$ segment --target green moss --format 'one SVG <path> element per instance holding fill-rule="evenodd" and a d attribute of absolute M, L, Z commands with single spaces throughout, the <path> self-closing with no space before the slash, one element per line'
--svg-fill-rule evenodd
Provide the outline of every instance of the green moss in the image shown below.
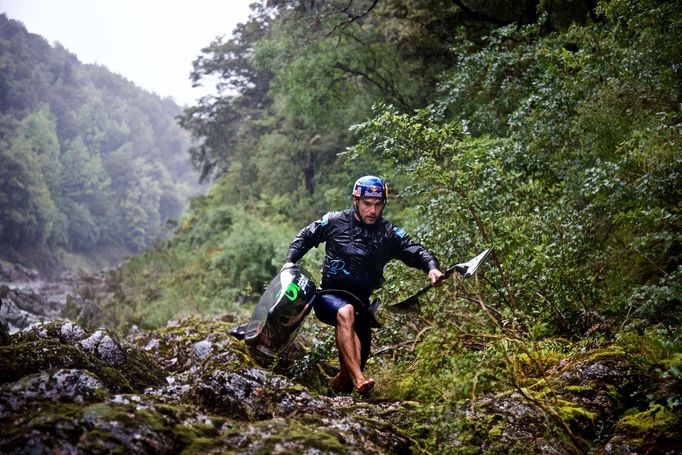
<path fill-rule="evenodd" d="M 211 438 L 197 437 L 190 438 L 187 438 L 187 444 L 181 453 L 184 455 L 195 454 L 205 454 L 209 452 L 214 453 L 214 449 L 219 451 L 215 452 L 224 454 L 235 453 L 232 451 L 226 451 L 220 441 Z"/>
<path fill-rule="evenodd" d="M 52 428 L 57 420 L 73 421 L 77 420 L 84 405 L 73 403 L 54 403 L 46 402 L 36 409 L 29 409 L 23 412 L 21 416 L 15 416 L 15 419 L 7 425 L 3 425 L 3 436 L 6 441 L 17 440 L 28 434 L 36 428 L 41 429 Z"/>
<path fill-rule="evenodd" d="M 155 333 L 162 336 L 178 336 L 185 340 L 192 341 L 198 341 L 206 338 L 213 333 L 228 334 L 235 324 L 229 316 L 227 321 L 216 318 L 193 316 L 182 319 L 164 327 L 154 330 Z"/>
<path fill-rule="evenodd" d="M 497 426 L 492 427 L 488 432 L 488 437 L 492 440 L 500 439 L 502 435 L 504 430 L 504 426 L 497 425 Z"/>
<path fill-rule="evenodd" d="M 612 345 L 608 347 L 600 349 L 595 349 L 582 353 L 580 353 L 570 357 L 570 362 L 561 369 L 563 370 L 568 369 L 577 364 L 590 363 L 588 364 L 607 361 L 617 361 L 622 362 L 627 360 L 627 355 L 622 348 L 616 345 Z"/>
<path fill-rule="evenodd" d="M 12 338 L 13 343 L 18 344 L 46 339 L 61 340 L 62 336 L 61 329 L 64 323 L 61 321 L 49 321 L 33 327 L 27 330 L 16 333 Z"/>
<path fill-rule="evenodd" d="M 617 424 L 617 430 L 626 432 L 637 435 L 644 435 L 648 433 L 663 430 L 675 422 L 676 418 L 675 414 L 668 409 L 660 405 L 656 404 L 646 411 L 631 415 L 624 416 Z"/>
<path fill-rule="evenodd" d="M 105 453 L 125 455 L 131 451 L 109 432 L 96 429 L 92 429 L 84 433 L 81 439 L 81 443 L 82 447 L 86 453 Z"/>
<path fill-rule="evenodd" d="M 191 358 L 193 345 L 199 341 L 210 340 L 213 344 L 213 351 L 206 361 L 204 368 L 210 370 L 232 366 L 247 367 L 256 367 L 257 364 L 249 353 L 245 344 L 237 340 L 228 334 L 229 330 L 233 328 L 233 323 L 221 320 L 216 318 L 194 317 L 188 317 L 165 327 L 156 330 L 148 336 L 140 336 L 134 341 L 140 346 L 144 346 L 152 339 L 158 341 L 155 356 L 167 361 L 176 358 L 181 361 L 175 363 L 181 367 Z M 232 354 L 231 359 L 220 355 L 228 352 Z"/>
<path fill-rule="evenodd" d="M 583 395 L 586 393 L 592 393 L 594 390 L 594 388 L 590 386 L 584 385 L 571 385 L 564 387 L 564 391 L 573 393 L 577 395 Z"/>
<path fill-rule="evenodd" d="M 126 376 L 134 390 L 142 390 L 146 387 L 164 385 L 166 382 L 164 372 L 149 354 L 138 349 L 124 347 L 125 351 L 125 362 L 120 368 Z"/>
<path fill-rule="evenodd" d="M 588 410 L 583 407 L 577 406 L 570 402 L 563 400 L 558 400 L 556 410 L 559 415 L 563 420 L 568 422 L 573 421 L 579 420 L 585 418 L 589 419 L 590 421 L 594 421 L 598 418 L 598 414 L 594 412 Z"/>
<path fill-rule="evenodd" d="M 102 403 L 89 406 L 82 411 L 83 417 L 87 420 L 97 420 L 105 422 L 120 422 L 123 428 L 138 429 L 144 428 L 147 434 L 163 436 L 167 442 L 185 453 L 204 453 L 208 449 L 216 447 L 219 432 L 215 426 L 204 424 L 189 425 L 184 423 L 178 423 L 183 417 L 191 415 L 191 408 L 180 406 L 160 406 L 148 409 L 133 408 L 129 405 L 116 405 Z M 121 442 L 114 434 L 96 429 L 87 432 L 87 440 L 94 441 L 96 446 L 105 441 L 110 441 L 119 446 Z M 172 409 L 178 411 L 173 414 Z"/>
<path fill-rule="evenodd" d="M 540 379 L 533 384 L 527 388 L 523 388 L 521 389 L 524 393 L 537 399 L 552 399 L 556 394 L 556 390 L 549 386 L 546 380 Z"/>
<path fill-rule="evenodd" d="M 66 367 L 87 369 L 105 381 L 104 375 L 110 378 L 116 378 L 115 382 L 122 384 L 120 391 L 135 390 L 142 390 L 146 387 L 165 384 L 165 374 L 152 358 L 145 352 L 117 339 L 115 334 L 107 333 L 124 351 L 124 360 L 122 364 L 113 366 L 101 360 L 96 356 L 79 347 L 76 343 L 66 340 L 62 330 L 64 325 L 64 321 L 52 321 L 37 326 L 25 332 L 21 332 L 12 338 L 12 345 L 21 360 L 28 356 L 36 359 L 18 370 L 30 368 L 35 372 L 46 369 L 45 365 L 52 367 Z M 83 332 L 83 337 L 89 337 L 90 333 Z M 121 376 L 126 379 L 120 381 Z M 83 367 L 88 364 L 88 368 Z M 45 361 L 41 362 L 42 357 Z"/>

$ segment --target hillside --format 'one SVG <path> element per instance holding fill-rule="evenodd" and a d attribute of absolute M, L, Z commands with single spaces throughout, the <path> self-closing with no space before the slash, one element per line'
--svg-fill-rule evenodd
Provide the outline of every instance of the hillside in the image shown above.
<path fill-rule="evenodd" d="M 0 259 L 39 269 L 48 274 L 66 268 L 87 270 L 116 264 L 125 256 L 143 251 L 165 234 L 167 221 L 180 218 L 190 196 L 199 192 L 198 177 L 189 164 L 187 152 L 191 144 L 189 135 L 178 126 L 175 117 L 181 114 L 181 108 L 170 99 L 162 99 L 137 87 L 131 82 L 101 66 L 82 64 L 75 56 L 58 44 L 53 46 L 40 36 L 28 32 L 23 25 L 2 14 L 0 18 L 0 179 Z"/>

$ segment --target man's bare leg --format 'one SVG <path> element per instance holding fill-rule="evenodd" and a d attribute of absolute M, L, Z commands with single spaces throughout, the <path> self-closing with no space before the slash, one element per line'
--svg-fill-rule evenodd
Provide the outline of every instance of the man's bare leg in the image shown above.
<path fill-rule="evenodd" d="M 349 304 L 343 307 L 337 312 L 336 343 L 343 361 L 340 376 L 344 374 L 343 368 L 353 384 L 355 390 L 362 391 L 367 391 L 373 388 L 375 382 L 372 378 L 366 379 L 363 374 L 360 367 L 361 349 L 360 341 L 354 329 L 355 320 L 354 307 Z"/>

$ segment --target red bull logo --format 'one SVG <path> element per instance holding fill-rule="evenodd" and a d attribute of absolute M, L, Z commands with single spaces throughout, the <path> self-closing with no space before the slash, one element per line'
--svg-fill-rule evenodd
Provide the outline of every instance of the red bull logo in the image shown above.
<path fill-rule="evenodd" d="M 352 193 L 353 197 L 366 198 L 378 198 L 384 200 L 384 201 L 388 199 L 388 187 L 383 180 L 377 177 L 369 176 L 358 179 L 355 184 Z"/>
<path fill-rule="evenodd" d="M 383 188 L 382 188 L 378 186 L 369 186 L 365 189 L 363 197 L 366 198 L 378 198 L 382 199 L 384 197 L 383 194 Z"/>

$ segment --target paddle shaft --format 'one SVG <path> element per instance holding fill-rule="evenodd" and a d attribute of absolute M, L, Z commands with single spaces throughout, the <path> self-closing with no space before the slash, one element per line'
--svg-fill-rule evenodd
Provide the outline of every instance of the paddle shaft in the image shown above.
<path fill-rule="evenodd" d="M 433 282 L 429 284 L 418 290 L 415 294 L 408 298 L 409 299 L 417 298 L 422 295 L 434 286 Z M 456 270 L 456 266 L 452 266 L 444 271 L 442 277 L 437 281 L 440 282 L 446 279 L 453 274 Z"/>

